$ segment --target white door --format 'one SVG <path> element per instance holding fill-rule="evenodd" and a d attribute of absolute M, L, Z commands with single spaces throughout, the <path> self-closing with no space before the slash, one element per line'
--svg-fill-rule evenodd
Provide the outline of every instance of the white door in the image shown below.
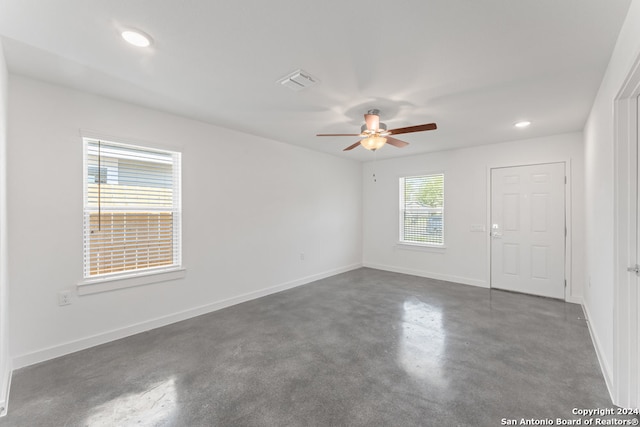
<path fill-rule="evenodd" d="M 640 408 L 640 279 L 639 274 L 636 274 L 635 281 L 635 301 L 632 300 L 630 309 L 631 313 L 635 313 L 635 332 L 633 324 L 631 327 L 630 338 L 631 344 L 635 349 L 631 356 L 630 379 L 630 388 L 635 388 L 635 394 L 632 390 L 630 393 L 631 407 Z M 638 226 L 640 223 L 640 135 L 637 131 L 636 136 L 636 153 L 638 156 L 636 163 L 636 176 L 638 181 L 636 187 L 636 269 L 640 263 L 640 231 Z M 636 129 L 640 129 L 640 97 L 636 97 L 636 110 L 637 114 Z M 633 314 L 629 317 L 633 319 Z"/>
<path fill-rule="evenodd" d="M 630 169 L 636 180 L 635 188 L 631 187 L 633 193 L 631 207 L 631 212 L 629 216 L 634 221 L 629 225 L 633 232 L 633 237 L 635 241 L 631 248 L 630 259 L 636 261 L 627 270 L 630 275 L 630 285 L 627 289 L 627 296 L 628 300 L 624 307 L 616 307 L 619 311 L 625 314 L 628 320 L 628 331 L 620 337 L 628 343 L 628 355 L 622 358 L 625 362 L 621 364 L 627 372 L 621 375 L 627 378 L 620 378 L 620 385 L 628 389 L 625 406 L 640 407 L 640 289 L 640 171 L 640 134 L 636 131 L 635 150 L 636 157 Z M 636 97 L 636 112 L 637 116 L 636 127 L 640 124 L 640 97 Z M 622 330 L 626 330 L 626 325 Z"/>
<path fill-rule="evenodd" d="M 491 287 L 501 289 L 561 299 L 565 298 L 565 163 L 550 163 L 544 164 L 491 169 Z"/>
<path fill-rule="evenodd" d="M 615 386 L 614 393 L 614 403 L 620 407 L 640 408 L 640 221 L 640 135 L 639 131 L 640 117 L 640 100 L 637 96 L 638 87 L 632 98 L 621 99 L 616 107 L 617 132 L 618 136 L 616 151 L 616 202 L 617 208 L 615 229 L 618 245 L 615 255 L 617 270 L 614 299 L 614 347 L 615 357 L 613 365 Z"/>
<path fill-rule="evenodd" d="M 630 403 L 630 407 L 640 408 L 640 273 L 635 273 L 635 286 L 632 285 L 629 311 L 630 327 L 629 339 L 631 348 L 629 373 Z M 635 249 L 636 263 L 634 267 L 637 269 L 640 264 L 640 157 L 640 132 L 637 131 L 640 129 L 640 97 L 636 97 L 636 111 L 637 115 L 636 128 L 636 151 L 635 174 L 637 178 L 635 208 L 635 225 L 636 231 L 635 236 L 636 242 Z M 635 316 L 635 325 L 633 325 L 633 320 Z M 635 292 L 635 298 L 632 297 Z"/>

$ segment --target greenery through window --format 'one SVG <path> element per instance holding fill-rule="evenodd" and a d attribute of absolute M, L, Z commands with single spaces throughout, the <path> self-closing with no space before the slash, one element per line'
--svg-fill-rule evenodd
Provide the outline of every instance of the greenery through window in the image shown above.
<path fill-rule="evenodd" d="M 440 246 L 444 245 L 444 173 L 405 177 L 400 178 L 400 242 L 415 244 L 431 245 Z"/>

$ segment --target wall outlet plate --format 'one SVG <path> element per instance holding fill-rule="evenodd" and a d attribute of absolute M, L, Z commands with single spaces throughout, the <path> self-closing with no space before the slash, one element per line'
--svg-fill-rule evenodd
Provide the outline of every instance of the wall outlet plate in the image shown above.
<path fill-rule="evenodd" d="M 58 305 L 61 306 L 67 305 L 71 304 L 71 291 L 67 290 L 63 291 L 59 291 L 58 294 Z"/>

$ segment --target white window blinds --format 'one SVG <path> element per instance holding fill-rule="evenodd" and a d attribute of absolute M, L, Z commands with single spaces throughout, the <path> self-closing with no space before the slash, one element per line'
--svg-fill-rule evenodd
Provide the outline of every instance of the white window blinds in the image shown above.
<path fill-rule="evenodd" d="M 181 263 L 181 158 L 180 153 L 85 138 L 84 197 L 84 275 L 86 279 L 108 276 L 128 275 L 179 267 Z"/>
<path fill-rule="evenodd" d="M 444 244 L 444 174 L 430 174 L 432 175 L 414 176 L 400 178 L 400 242 L 440 246 Z"/>

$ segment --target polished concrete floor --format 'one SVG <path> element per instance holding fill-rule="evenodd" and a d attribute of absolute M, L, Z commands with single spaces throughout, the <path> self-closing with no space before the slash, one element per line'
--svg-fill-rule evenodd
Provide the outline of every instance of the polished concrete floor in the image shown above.
<path fill-rule="evenodd" d="M 514 419 L 573 419 L 572 408 L 612 408 L 580 305 L 541 298 L 497 291 L 363 268 L 300 287 L 15 371 L 7 416 L 0 420 L 0 426 L 496 426 Z"/>

